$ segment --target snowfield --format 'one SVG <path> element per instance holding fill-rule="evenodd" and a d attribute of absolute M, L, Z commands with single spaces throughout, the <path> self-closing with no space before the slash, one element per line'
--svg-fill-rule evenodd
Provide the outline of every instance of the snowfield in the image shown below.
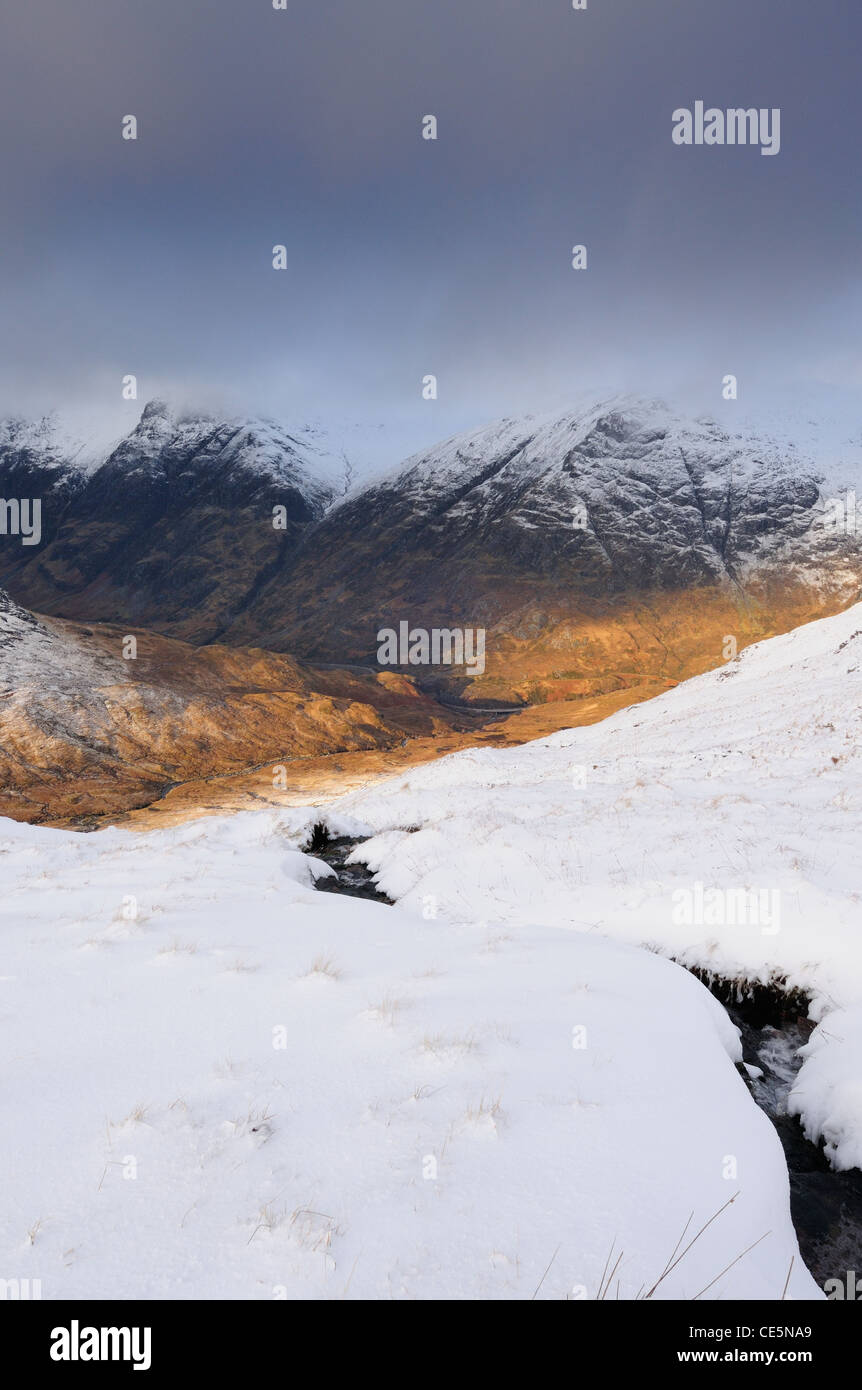
<path fill-rule="evenodd" d="M 787 1174 L 778 1138 L 737 1074 L 738 1037 L 723 1010 L 690 974 L 652 953 L 538 920 L 504 925 L 463 914 L 430 920 L 403 908 L 315 892 L 313 879 L 329 868 L 299 852 L 309 815 L 266 811 L 145 834 L 114 830 L 84 835 L 1 822 L 2 959 L 0 1037 L 7 1075 L 0 1155 L 3 1177 L 0 1277 L 41 1281 L 42 1297 L 484 1299 L 636 1298 L 780 1298 L 789 1274 L 789 1298 L 822 1297 L 801 1262 L 789 1216 Z M 483 917 L 501 919 L 505 884 L 519 885 L 518 818 L 506 875 Z M 461 851 L 486 873 L 487 827 L 477 816 Z M 425 849 L 460 850 L 445 830 L 428 831 Z M 446 879 L 427 869 L 442 898 Z"/>
<path fill-rule="evenodd" d="M 862 768 L 862 604 L 747 649 L 733 662 L 592 726 L 560 733 L 512 751 L 467 750 L 343 800 L 337 810 L 352 818 L 354 833 L 374 835 L 355 855 L 376 870 L 381 890 L 412 911 L 436 911 L 440 920 L 486 922 L 488 931 L 518 931 L 535 921 L 644 945 L 722 976 L 801 989 L 811 1000 L 810 1015 L 817 1023 L 789 1102 L 812 1141 L 822 1138 L 835 1168 L 862 1167 L 862 900 L 858 875 Z"/>
<path fill-rule="evenodd" d="M 2 953 L 0 1036 L 9 1081 L 0 1145 L 3 1178 L 1 1278 L 41 1280 L 43 1297 L 373 1298 L 782 1298 L 822 1297 L 801 1262 L 789 1214 L 787 1173 L 779 1140 L 740 1078 L 738 1033 L 709 992 L 668 955 L 718 974 L 805 990 L 817 1023 L 789 1102 L 838 1168 L 862 1164 L 862 958 L 858 875 L 862 606 L 746 650 L 737 661 L 604 721 L 509 751 L 467 750 L 322 807 L 248 813 L 144 834 L 114 829 L 86 835 L 0 822 Z M 316 892 L 314 878 L 332 870 L 300 849 L 318 818 L 335 833 L 368 836 L 353 857 L 370 864 L 394 906 Z"/>

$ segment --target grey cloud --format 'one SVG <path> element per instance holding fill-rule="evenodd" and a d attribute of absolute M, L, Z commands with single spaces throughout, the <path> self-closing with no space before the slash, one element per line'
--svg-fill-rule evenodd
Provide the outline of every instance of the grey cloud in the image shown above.
<path fill-rule="evenodd" d="M 573 12 L 565 0 L 291 0 L 284 14 L 264 3 L 91 0 L 80 7 L 44 0 L 11 13 L 5 35 L 0 105 L 4 195 L 0 223 L 0 291 L 7 328 L 0 363 L 0 407 L 87 402 L 117 414 L 120 377 L 136 371 L 143 390 L 223 395 L 280 413 L 345 410 L 439 432 L 592 388 L 711 394 L 724 371 L 736 371 L 751 397 L 783 384 L 803 392 L 812 373 L 841 383 L 858 379 L 855 327 L 858 292 L 857 66 L 862 14 L 850 0 L 724 0 L 590 1 L 587 12 Z M 698 99 L 719 105 L 782 107 L 782 150 L 768 161 L 749 148 L 678 148 L 671 143 L 671 112 Z M 429 410 L 418 394 L 424 373 L 438 374 L 441 396 Z M 575 241 L 589 246 L 590 269 L 576 274 L 568 262 Z M 440 119 L 437 143 L 420 140 L 420 118 L 429 111 Z M 129 111 L 140 119 L 139 141 L 120 140 L 120 119 Z M 271 246 L 288 246 L 288 271 L 270 269 Z"/>

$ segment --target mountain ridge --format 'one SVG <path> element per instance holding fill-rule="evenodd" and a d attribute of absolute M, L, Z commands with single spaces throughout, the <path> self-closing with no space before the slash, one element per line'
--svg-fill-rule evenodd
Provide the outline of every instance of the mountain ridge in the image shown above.
<path fill-rule="evenodd" d="M 138 424 L 93 473 L 43 463 L 24 448 L 0 447 L 0 487 L 46 484 L 42 544 L 27 551 L 10 536 L 0 537 L 0 581 L 28 608 L 76 621 L 130 623 L 195 643 L 258 645 L 322 663 L 375 663 L 377 631 L 405 620 L 422 627 L 484 627 L 488 630 L 489 670 L 479 682 L 453 670 L 415 670 L 418 680 L 462 697 L 527 702 L 602 693 L 635 675 L 679 679 L 719 661 L 721 638 L 729 634 L 741 645 L 836 610 L 857 597 L 862 574 L 857 537 L 826 530 L 823 517 L 828 470 L 807 452 L 779 439 L 729 429 L 704 415 L 690 420 L 664 403 L 626 395 L 565 411 L 511 417 L 450 437 L 358 487 L 335 487 L 320 471 L 335 450 L 311 429 L 291 432 L 276 423 L 176 412 L 159 400 L 148 403 Z M 646 673 L 642 651 L 644 619 L 650 632 Z"/>
<path fill-rule="evenodd" d="M 422 627 L 487 626 L 491 654 L 484 694 L 522 644 L 545 629 L 546 656 L 566 649 L 566 626 L 589 628 L 604 616 L 624 631 L 644 609 L 685 609 L 685 617 L 663 612 L 660 625 L 673 646 L 674 630 L 691 623 L 693 607 L 715 608 L 720 635 L 736 633 L 740 645 L 843 606 L 857 595 L 861 574 L 856 538 L 827 533 L 823 525 L 824 472 L 813 460 L 774 441 L 732 434 L 711 420 L 685 421 L 661 403 L 630 401 L 541 417 L 509 419 L 446 440 L 340 502 L 309 529 L 293 558 L 289 585 L 290 615 L 280 621 L 283 595 L 275 582 L 264 583 L 224 636 L 233 642 L 266 632 L 268 645 L 296 650 L 318 660 L 372 660 L 376 630 L 406 619 Z M 663 673 L 679 679 L 700 669 L 684 658 Z M 510 683 L 497 693 L 524 699 L 526 692 Z M 711 647 L 713 663 L 720 659 L 720 640 Z"/>

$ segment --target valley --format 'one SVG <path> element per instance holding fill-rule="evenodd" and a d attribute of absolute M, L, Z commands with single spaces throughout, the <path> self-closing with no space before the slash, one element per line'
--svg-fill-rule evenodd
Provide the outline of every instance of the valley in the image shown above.
<path fill-rule="evenodd" d="M 376 777 L 472 744 L 511 744 L 587 723 L 722 664 L 732 677 L 734 657 L 749 645 L 845 608 L 861 592 L 862 558 L 856 536 L 829 526 L 826 490 L 838 484 L 799 452 L 766 438 L 730 435 L 710 421 L 685 419 L 657 402 L 624 399 L 557 416 L 507 420 L 443 443 L 337 499 L 344 448 L 311 428 L 178 414 L 160 400 L 148 403 L 137 426 L 102 458 L 49 422 L 0 424 L 0 493 L 43 496 L 41 544 L 23 548 L 18 537 L 0 535 L 0 579 L 17 616 L 0 651 L 5 813 L 43 823 L 89 826 L 125 815 L 158 817 L 279 798 L 271 768 L 285 764 L 293 794 L 349 787 L 355 776 Z M 123 640 L 133 635 L 141 657 L 120 661 Z"/>
<path fill-rule="evenodd" d="M 0 1022 L 24 1038 L 18 1088 L 43 1069 L 47 1017 L 70 1039 L 64 1063 L 98 1080 L 77 1114 L 44 1111 L 15 1172 L 11 1245 L 26 1212 L 40 1259 L 18 1261 L 53 1296 L 88 1296 L 109 1277 L 124 1297 L 438 1297 L 605 1297 L 608 1258 L 620 1297 L 816 1298 L 858 1241 L 860 981 L 852 847 L 857 805 L 860 556 L 855 536 L 823 523 L 837 480 L 793 451 L 632 400 L 544 419 L 508 420 L 444 443 L 339 497 L 333 444 L 272 423 L 179 417 L 156 401 L 105 460 L 63 451 L 50 429 L 19 423 L 0 427 L 0 491 L 43 496 L 41 544 L 0 536 L 0 840 L 9 1009 Z M 150 1259 L 117 1268 L 113 1234 L 130 1204 Z M 158 1213 L 114 1181 L 127 1152 L 168 1201 Z M 71 1186 L 57 1205 L 42 1156 L 58 1143 L 65 1134 Z M 661 1260 L 694 1217 L 710 1239 L 663 1274 Z"/>

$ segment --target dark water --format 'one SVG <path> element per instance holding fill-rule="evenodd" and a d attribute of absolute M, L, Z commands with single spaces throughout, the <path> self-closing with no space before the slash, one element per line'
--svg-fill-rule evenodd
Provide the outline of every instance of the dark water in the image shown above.
<path fill-rule="evenodd" d="M 773 988 L 747 987 L 743 997 L 735 985 L 694 972 L 718 998 L 741 1031 L 744 1061 L 763 1070 L 760 1079 L 743 1075 L 755 1101 L 771 1119 L 783 1146 L 790 1178 L 791 1212 L 803 1259 L 818 1285 L 833 1277 L 843 1278 L 847 1270 L 862 1271 L 862 1172 L 856 1169 L 836 1173 L 829 1165 L 821 1146 L 806 1140 L 798 1119 L 787 1114 L 787 1098 L 801 1065 L 797 1050 L 808 1040 L 814 1026 L 807 1017 L 807 1001 L 803 996 Z"/>
<path fill-rule="evenodd" d="M 764 1075 L 755 1079 L 742 1072 L 754 1100 L 773 1122 L 783 1147 L 790 1177 L 791 1212 L 803 1260 L 821 1288 L 828 1278 L 843 1278 L 848 1270 L 862 1272 L 862 1171 L 835 1172 L 830 1166 L 820 1146 L 807 1141 L 798 1120 L 787 1113 L 787 1097 L 802 1063 L 796 1052 L 808 1039 L 814 1026 L 807 1017 L 807 1002 L 802 995 L 754 986 L 741 993 L 735 984 L 693 971 L 724 1006 L 741 1033 L 744 1061 L 759 1068 Z M 364 864 L 347 866 L 343 862 L 360 841 L 352 838 L 329 838 L 324 826 L 315 826 L 307 849 L 336 869 L 337 878 L 320 879 L 315 886 L 321 891 L 340 893 L 391 904 L 391 900 L 377 890 L 373 875 Z"/>
<path fill-rule="evenodd" d="M 372 873 L 364 864 L 346 865 L 344 861 L 360 841 L 356 839 L 346 837 L 330 838 L 324 827 L 315 825 L 306 850 L 328 864 L 335 870 L 335 877 L 319 878 L 314 886 L 320 891 L 344 894 L 392 905 L 392 900 L 377 890 Z"/>

